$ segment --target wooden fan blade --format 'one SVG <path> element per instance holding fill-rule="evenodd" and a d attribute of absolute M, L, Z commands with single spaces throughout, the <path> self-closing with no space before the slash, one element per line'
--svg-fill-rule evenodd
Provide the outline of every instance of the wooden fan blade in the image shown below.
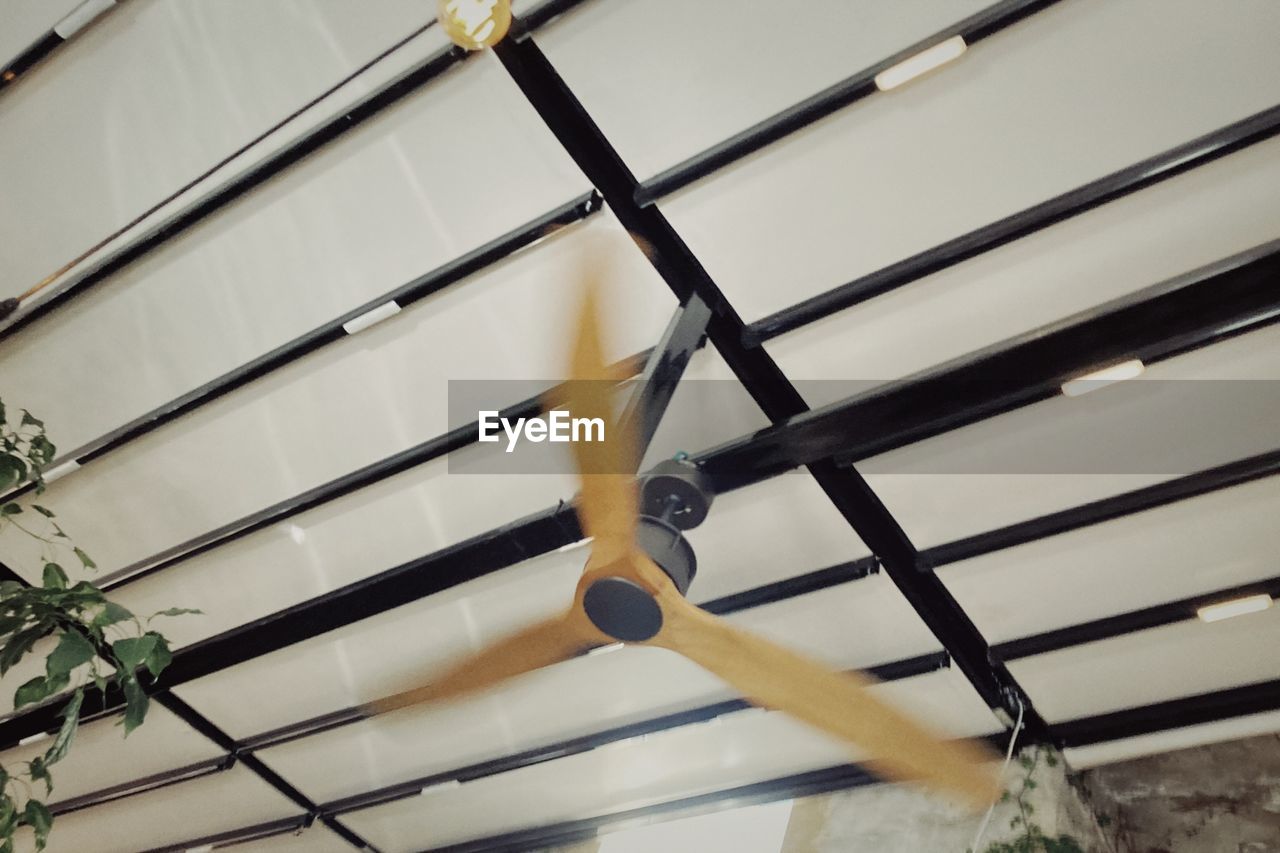
<path fill-rule="evenodd" d="M 594 538 L 593 549 L 605 563 L 620 559 L 631 549 L 638 510 L 638 499 L 634 473 L 638 463 L 634 438 L 629 427 L 615 416 L 613 404 L 614 385 L 626 377 L 607 364 L 601 333 L 599 279 L 605 260 L 602 249 L 596 248 L 585 255 L 581 276 L 583 296 L 570 361 L 569 380 L 551 405 L 567 408 L 573 418 L 598 419 L 604 425 L 602 441 L 571 441 L 582 489 L 576 509 L 585 534 Z"/>
<path fill-rule="evenodd" d="M 368 715 L 376 715 L 419 704 L 450 699 L 479 691 L 509 679 L 573 657 L 585 649 L 613 641 L 595 629 L 581 611 L 572 610 L 560 616 L 533 625 L 515 633 L 460 661 L 426 684 L 366 704 L 363 709 Z"/>
<path fill-rule="evenodd" d="M 660 632 L 650 643 L 680 653 L 731 684 L 753 703 L 788 714 L 860 748 L 869 757 L 865 763 L 878 774 L 891 780 L 914 781 L 954 796 L 976 809 L 986 808 L 1001 794 L 993 764 L 999 758 L 985 747 L 970 741 L 948 741 L 876 697 L 868 688 L 877 682 L 865 675 L 835 672 L 822 664 L 742 630 L 686 602 L 672 588 L 659 594 L 665 624 Z"/>

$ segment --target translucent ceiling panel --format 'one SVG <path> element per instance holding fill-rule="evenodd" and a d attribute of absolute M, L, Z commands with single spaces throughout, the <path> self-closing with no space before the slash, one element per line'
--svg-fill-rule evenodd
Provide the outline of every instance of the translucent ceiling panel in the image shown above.
<path fill-rule="evenodd" d="M 931 0 L 902 4 L 824 0 L 805 3 L 802 11 L 789 13 L 770 0 L 705 0 L 693 4 L 676 0 L 591 1 L 536 36 L 539 44 L 635 172 L 645 178 L 692 155 L 990 5 L 989 0 Z"/>
<path fill-rule="evenodd" d="M 1210 381 L 1280 379 L 1280 329 L 1270 327 L 1151 365 L 1140 379 L 1103 388 L 1078 397 L 1059 396 L 859 463 L 869 481 L 918 546 L 934 545 L 1070 507 L 1276 448 L 1271 426 L 1280 415 L 1274 381 Z"/>
<path fill-rule="evenodd" d="M 747 712 L 727 716 L 712 724 L 696 725 L 605 746 L 592 751 L 346 815 L 343 820 L 387 853 L 420 850 L 532 827 L 622 811 L 844 763 L 856 755 L 844 745 L 775 713 Z M 937 727 L 966 735 L 990 732 L 993 719 L 973 693 L 957 693 L 943 672 L 885 686 L 901 704 L 932 708 L 930 720 Z M 929 694 L 944 700 L 935 704 Z"/>
<path fill-rule="evenodd" d="M 1071 219 L 769 342 L 766 348 L 789 376 L 799 379 L 889 380 L 911 374 L 1225 258 L 1276 238 L 1280 227 L 1280 138 L 1259 144 Z M 826 404 L 839 389 L 838 383 L 799 383 L 810 405 Z M 806 294 L 779 292 L 784 300 L 797 300 Z M 835 286 L 834 279 L 815 286 Z"/>
<path fill-rule="evenodd" d="M 1280 102 L 1280 59 L 1269 36 L 1280 26 L 1280 7 L 1268 0 L 1247 0 L 1221 8 L 1191 0 L 1084 0 L 1056 5 L 978 44 L 960 60 L 919 82 L 868 99 L 661 205 L 741 313 L 750 320 L 903 258 Z"/>
<path fill-rule="evenodd" d="M 1066 720 L 1279 678 L 1280 658 L 1272 652 L 1280 645 L 1280 607 L 1211 623 L 1192 620 L 1009 662 L 1010 669 L 1045 718 L 1051 722 Z"/>
<path fill-rule="evenodd" d="M 587 553 L 577 549 L 538 559 L 240 665 L 178 688 L 184 698 L 240 738 L 377 698 L 417 682 L 459 656 L 568 606 Z M 493 694 L 467 701 L 469 726 L 492 726 L 507 735 L 456 745 L 465 749 L 510 739 L 512 747 L 564 735 L 581 725 L 599 729 L 606 720 L 725 696 L 724 685 L 674 655 L 652 650 L 624 650 L 592 655 L 548 669 Z M 886 578 L 876 576 L 732 615 L 732 621 L 842 666 L 869 666 L 936 651 L 939 645 Z M 443 758 L 452 747 L 442 744 L 433 754 Z"/>
<path fill-rule="evenodd" d="M 25 50 L 52 28 L 69 12 L 80 4 L 81 0 L 6 0 L 0 7 L 0 67 L 8 65 L 9 61 Z"/>
<path fill-rule="evenodd" d="M 1274 477 L 947 566 L 938 571 L 941 578 L 990 642 L 999 642 L 1272 577 L 1279 571 L 1274 555 L 1280 551 L 1280 531 L 1273 521 L 1280 516 L 1280 478 Z"/>
<path fill-rule="evenodd" d="M 514 403 L 563 376 L 577 293 L 576 272 L 583 240 L 595 234 L 617 250 L 618 265 L 609 282 L 614 311 L 610 332 L 615 357 L 634 354 L 657 342 L 675 307 L 675 299 L 624 232 L 610 218 L 601 215 L 461 284 L 417 303 L 391 319 L 299 361 L 109 455 L 52 485 L 42 500 L 57 511 L 79 543 L 107 572 L 445 432 L 452 424 L 447 400 L 450 379 L 521 380 L 492 390 L 494 395 L 516 394 L 516 399 L 492 400 L 494 408 Z M 14 540 L 3 553 L 11 556 L 22 544 Z"/>
<path fill-rule="evenodd" d="M 96 720 L 82 725 L 67 756 L 51 770 L 54 780 L 54 790 L 45 800 L 54 804 L 108 788 L 218 757 L 223 754 L 214 744 L 164 708 L 152 702 L 144 724 L 125 739 L 119 716 Z M 53 741 L 46 740 L 8 750 L 0 756 L 0 763 L 12 770 L 15 762 L 26 761 L 45 752 Z M 97 695 L 91 693 L 85 701 L 86 711 L 92 707 Z"/>
<path fill-rule="evenodd" d="M 242 766 L 238 765 L 230 770 L 57 817 L 47 849 L 48 853 L 81 853 L 90 850 L 100 853 L 132 853 L 296 815 L 302 810 Z M 30 843 L 17 848 L 24 853 L 31 853 Z"/>
<path fill-rule="evenodd" d="M 263 3 L 252 0 L 189 4 L 146 0 L 131 0 L 77 36 L 75 43 L 8 91 L 0 107 L 0 181 L 5 187 L 6 204 L 0 210 L 0 229 L 10 237 L 0 249 L 0 270 L 15 292 L 43 278 L 309 101 L 425 23 L 431 13 L 413 0 L 388 0 L 372 14 L 339 0 L 301 0 L 289 3 Z M 47 217 L 51 195 L 62 201 L 55 220 Z"/>
<path fill-rule="evenodd" d="M 7 341 L 2 364 L 5 401 L 27 407 L 48 422 L 50 438 L 66 452 L 567 202 L 587 189 L 583 178 L 494 58 L 476 56 L 413 96 L 220 213 L 208 225 L 193 230 Z M 494 349 L 512 348 L 517 342 L 505 328 Z M 361 20 L 369 13 L 337 3 Z"/>

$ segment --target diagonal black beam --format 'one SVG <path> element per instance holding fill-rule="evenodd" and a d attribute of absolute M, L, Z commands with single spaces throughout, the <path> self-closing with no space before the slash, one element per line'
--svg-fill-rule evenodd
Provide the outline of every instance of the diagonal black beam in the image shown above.
<path fill-rule="evenodd" d="M 54 817 L 85 809 L 210 775 L 230 769 L 235 764 L 236 755 L 224 755 L 123 783 L 50 804 L 49 808 Z"/>
<path fill-rule="evenodd" d="M 599 198 L 593 193 L 586 193 L 490 241 L 311 330 L 124 424 L 61 456 L 49 466 L 54 467 L 70 462 L 83 466 L 295 361 L 348 337 L 346 324 L 392 301 L 402 309 L 460 283 L 567 226 L 583 220 L 599 209 Z M 35 484 L 29 483 L 5 496 L 12 499 L 30 492 Z"/>
<path fill-rule="evenodd" d="M 6 64 L 0 68 L 0 95 L 24 79 L 35 66 L 47 58 L 91 24 L 113 9 L 112 5 L 104 6 L 96 0 L 86 0 L 62 18 Z"/>
<path fill-rule="evenodd" d="M 1148 734 L 1195 725 L 1214 723 L 1249 715 L 1280 710 L 1280 678 L 1221 690 L 1055 723 L 1053 728 L 1064 747 L 1076 747 Z"/>
<path fill-rule="evenodd" d="M 72 278 L 55 293 L 0 328 L 0 342 L 121 270 L 182 234 L 356 128 L 362 126 L 461 63 L 469 55 L 462 48 L 450 46 L 435 53 L 278 151 L 226 181 L 184 209 L 164 219 L 125 246 L 108 254 Z M 539 27 L 583 0 L 548 0 L 528 12 L 528 26 Z"/>
<path fill-rule="evenodd" d="M 341 815 L 417 796 L 425 789 L 437 785 L 472 782 L 527 767 L 584 753 L 603 746 L 637 737 L 673 730 L 680 727 L 710 722 L 720 717 L 750 709 L 752 705 L 744 699 L 731 699 L 593 733 L 583 736 L 411 780 L 366 793 L 340 799 L 322 806 L 323 813 Z M 867 672 L 884 681 L 893 681 L 946 669 L 949 658 L 943 651 L 870 668 Z"/>
<path fill-rule="evenodd" d="M 567 545 L 582 538 L 572 506 L 561 505 L 409 562 L 180 650 L 163 679 L 162 689 L 207 675 Z M 1004 410 L 1007 397 L 1043 380 L 1040 365 L 1017 354 L 1020 346 L 1051 338 L 1054 329 L 1073 329 L 1069 350 L 1059 356 L 1096 364 L 1092 346 L 1098 340 L 1115 350 L 1128 352 L 1129 335 L 1147 335 L 1146 320 L 1178 315 L 1164 310 L 1135 324 L 1118 323 L 1106 310 L 1082 321 L 1052 327 L 946 366 L 942 374 L 931 373 L 893 385 L 895 398 L 913 404 L 885 408 L 882 393 L 852 399 L 815 415 L 840 411 L 843 417 L 828 428 L 835 433 L 819 433 L 808 440 L 826 444 L 827 452 L 856 454 L 870 446 L 887 450 L 910 442 L 923 423 L 933 431 L 945 430 L 955 413 L 947 410 L 941 424 L 930 414 L 938 399 L 937 381 L 950 392 L 956 378 L 970 375 L 993 396 L 973 399 L 960 417 L 965 423 L 989 413 Z M 1278 460 L 1266 456 L 1214 470 L 1201 488 L 1194 476 L 1168 488 L 1164 485 L 1090 505 L 1086 510 L 1035 520 L 988 538 L 982 549 L 1025 542 L 1031 535 L 1046 535 L 1195 494 L 1268 475 Z M 759 481 L 787 468 L 766 455 L 743 454 L 743 447 L 767 439 L 775 444 L 797 425 L 768 430 L 693 457 L 702 469 L 712 473 L 717 492 Z M 13 743 L 30 735 L 57 729 L 56 706 L 39 706 L 0 723 L 0 744 Z M 1178 323 L 1182 340 L 1206 341 L 1234 326 L 1218 327 L 1223 318 L 1211 312 L 1195 315 L 1206 325 Z M 982 365 L 1002 356 L 1007 364 L 1003 382 L 992 383 Z M 926 568 L 951 546 L 942 546 L 939 551 L 915 555 L 920 567 Z M 1140 308 L 1143 298 L 1155 298 L 1179 291 L 1170 285 L 1141 297 L 1128 308 Z M 109 696 L 105 712 L 120 706 L 120 696 Z M 971 541 L 955 553 L 978 553 Z M 1195 279 L 1212 291 L 1213 276 Z M 731 453 L 739 457 L 732 465 L 725 461 Z M 1237 316 L 1238 323 L 1254 314 Z M 1272 297 L 1280 305 L 1280 292 Z"/>
<path fill-rule="evenodd" d="M 634 201 L 638 187 L 635 177 L 527 32 L 517 26 L 513 35 L 493 48 L 506 69 L 554 135 L 607 202 L 622 226 L 642 242 L 645 256 L 679 299 L 696 293 L 713 311 L 707 336 L 772 423 L 780 423 L 808 411 L 802 397 L 765 351 L 743 345 L 745 326 L 704 268 L 656 206 L 642 207 Z M 917 572 L 914 545 L 855 470 L 832 462 L 811 460 L 808 470 L 845 518 L 880 559 L 886 571 L 990 707 L 1003 708 L 1011 714 L 1025 707 L 1028 731 L 1037 736 L 1044 725 L 1004 665 L 990 661 L 985 640 L 937 578 Z"/>
<path fill-rule="evenodd" d="M 303 809 L 307 815 L 318 817 L 326 826 L 358 850 L 377 852 L 375 848 L 333 816 L 322 813 L 317 804 L 254 755 L 250 753 L 236 756 L 241 763 L 274 789 Z M 198 732 L 230 754 L 235 755 L 236 745 L 234 739 L 184 701 L 172 693 L 156 694 L 156 700 Z"/>
<path fill-rule="evenodd" d="M 189 840 L 175 845 L 167 845 L 147 850 L 141 853 L 189 853 L 195 851 L 227 847 L 273 838 L 287 834 L 296 834 L 310 827 L 314 823 L 311 815 L 300 816 L 276 820 Z"/>
<path fill-rule="evenodd" d="M 661 197 L 671 194 L 800 130 L 877 92 L 875 77 L 883 71 L 929 48 L 958 35 L 972 45 L 1011 26 L 1027 17 L 1055 4 L 1059 0 L 1004 0 L 939 31 L 798 103 L 699 153 L 645 181 L 636 189 L 635 200 L 642 206 L 649 206 Z"/>
<path fill-rule="evenodd" d="M 747 339 L 754 345 L 792 331 L 870 299 L 906 285 L 1027 236 L 1276 136 L 1280 131 L 1280 106 L 1274 106 L 979 228 L 755 321 L 747 327 Z"/>
<path fill-rule="evenodd" d="M 862 459 L 1058 395 L 1062 383 L 1110 363 L 1136 358 L 1151 364 L 1270 325 L 1280 319 L 1280 239 L 941 366 L 876 388 L 868 393 L 790 418 L 784 423 L 712 450 L 705 468 L 718 484 L 748 483 L 829 457 Z"/>
<path fill-rule="evenodd" d="M 1005 661 L 1037 655 L 1185 621 L 1196 620 L 1198 608 L 1216 603 L 1242 597 L 1265 594 L 1273 598 L 1280 596 L 1280 576 L 1264 579 L 1077 624 L 1000 643 L 992 647 L 993 656 Z"/>

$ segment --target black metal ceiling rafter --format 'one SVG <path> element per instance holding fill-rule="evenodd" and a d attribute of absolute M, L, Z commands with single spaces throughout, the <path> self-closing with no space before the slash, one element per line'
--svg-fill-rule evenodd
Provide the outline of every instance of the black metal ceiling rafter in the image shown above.
<path fill-rule="evenodd" d="M 762 348 L 748 349 L 743 342 L 744 324 L 692 252 L 656 207 L 640 207 L 635 200 L 638 185 L 632 173 L 529 34 L 516 22 L 511 35 L 492 50 L 556 138 L 602 196 L 624 228 L 644 243 L 644 255 L 679 299 L 696 293 L 712 310 L 707 337 L 772 423 L 777 424 L 809 410 L 799 393 Z M 1015 717 L 1021 707 L 1028 732 L 1042 738 L 1045 730 L 1031 703 L 1002 664 L 990 660 L 985 640 L 938 579 L 916 571 L 916 551 L 904 532 L 854 469 L 817 459 L 807 467 L 827 496 L 879 559 L 889 576 L 991 708 L 1002 708 Z"/>
<path fill-rule="evenodd" d="M 1060 0 L 1003 0 L 963 20 L 950 25 L 804 100 L 679 163 L 644 181 L 638 186 L 634 196 L 639 205 L 646 206 L 724 168 L 877 92 L 875 78 L 881 72 L 921 52 L 958 35 L 970 46 L 1009 27 L 1055 4 Z"/>
<path fill-rule="evenodd" d="M 271 155 L 237 174 L 180 211 L 164 219 L 124 246 L 103 256 L 59 287 L 57 292 L 38 303 L 0 328 L 0 343 L 19 330 L 202 222 L 210 216 L 406 98 L 460 63 L 469 55 L 467 51 L 452 45 L 436 52 Z M 547 0 L 526 13 L 524 20 L 527 27 L 536 29 L 585 0 Z"/>
<path fill-rule="evenodd" d="M 1280 104 L 1257 113 L 974 230 L 755 321 L 746 328 L 749 343 L 764 342 L 941 271 L 1119 199 L 1215 161 L 1280 134 Z"/>
<path fill-rule="evenodd" d="M 938 383 L 962 385 L 966 377 L 986 378 L 985 361 L 1005 354 L 1009 369 L 1002 385 L 985 384 L 993 396 L 970 400 L 957 417 L 967 423 L 983 413 L 1003 411 L 1010 394 L 1019 395 L 1025 386 L 1040 390 L 1046 373 L 1089 360 L 1087 339 L 1127 352 L 1124 342 L 1140 332 L 1148 346 L 1163 335 L 1177 336 L 1168 345 L 1184 345 L 1192 339 L 1203 345 L 1258 324 L 1257 304 L 1234 299 L 1235 316 L 1197 314 L 1202 293 L 1217 290 L 1220 280 L 1211 270 L 1171 291 L 1170 283 L 1157 288 L 1163 295 L 1160 314 L 1134 312 L 1145 292 L 1126 304 L 1128 313 L 1116 315 L 1113 305 L 1098 308 L 1046 340 L 1059 342 L 1064 349 L 1038 350 L 1039 365 L 1029 363 L 1020 347 L 1040 339 L 1035 332 L 1002 349 L 998 347 L 945 366 L 944 370 L 890 384 L 899 406 L 881 409 L 883 394 L 864 395 L 818 412 L 830 429 L 848 438 L 856 453 L 867 449 L 849 425 L 873 420 L 878 426 L 874 450 L 887 450 L 951 427 L 930 417 Z M 181 684 L 344 626 L 580 540 L 581 534 L 573 507 L 559 505 L 178 650 L 163 680 L 166 687 Z M 1087 509 L 1068 511 L 968 539 L 958 553 L 971 555 L 1087 524 L 1090 517 L 1104 520 L 1269 474 L 1275 460 L 1261 457 L 1091 504 Z M 53 706 L 41 706 L 0 723 L 0 744 L 12 744 L 25 737 L 57 727 Z M 782 441 L 777 429 L 767 429 L 693 458 L 706 471 L 724 470 L 723 455 L 731 450 L 742 458 L 742 446 L 765 438 L 775 446 Z M 775 458 L 755 464 L 748 455 L 747 477 L 730 470 L 728 478 L 712 479 L 718 492 L 768 479 L 781 469 Z M 946 545 L 922 552 L 922 569 L 948 551 L 956 549 Z M 820 433 L 808 439 L 846 453 L 846 445 Z M 1238 276 L 1239 260 L 1218 273 Z M 1280 293 L 1273 293 L 1273 308 L 1280 313 Z M 886 446 L 880 433 L 897 437 Z M 1179 308 L 1178 292 L 1187 299 Z"/>
<path fill-rule="evenodd" d="M 83 466 L 217 399 L 326 346 L 347 338 L 346 324 L 390 302 L 394 302 L 402 309 L 456 285 L 568 226 L 583 220 L 600 209 L 600 200 L 594 192 L 588 192 L 502 235 L 291 340 L 71 451 L 63 454 L 49 466 L 53 468 L 72 461 Z M 31 492 L 35 484 L 28 483 L 4 496 L 7 501 Z M 143 561 L 150 564 L 173 555 L 167 551 Z"/>
<path fill-rule="evenodd" d="M 21 82 L 26 74 L 91 24 L 97 23 L 100 17 L 114 8 L 109 5 L 99 10 L 90 17 L 82 21 L 78 19 L 82 9 L 94 0 L 86 0 L 62 18 L 5 65 L 0 68 L 0 96 L 11 86 Z M 74 28 L 69 34 L 64 35 L 70 22 Z M 116 5 L 123 0 L 115 0 Z"/>

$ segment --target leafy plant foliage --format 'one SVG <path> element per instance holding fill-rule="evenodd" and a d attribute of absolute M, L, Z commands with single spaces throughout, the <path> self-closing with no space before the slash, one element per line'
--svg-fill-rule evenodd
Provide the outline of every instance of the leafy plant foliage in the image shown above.
<path fill-rule="evenodd" d="M 1034 805 L 1029 800 L 1029 794 L 1039 786 L 1034 777 L 1042 758 L 1047 766 L 1056 767 L 1060 761 L 1051 749 L 1037 747 L 1020 755 L 1017 760 L 1023 771 L 1022 777 L 1002 795 L 1001 802 L 1013 802 L 1018 811 L 1010 820 L 1009 827 L 1018 834 L 1010 841 L 992 841 L 981 853 L 1086 853 L 1078 839 L 1065 833 L 1050 838 L 1034 818 Z"/>
<path fill-rule="evenodd" d="M 197 611 L 172 608 L 142 619 L 106 597 L 102 591 L 84 579 L 73 584 L 62 563 L 75 560 L 86 572 L 97 568 L 90 556 L 74 544 L 58 524 L 55 513 L 43 505 L 0 501 L 0 534 L 10 527 L 41 542 L 42 583 L 35 587 L 14 580 L 0 582 L 0 678 L 46 640 L 45 672 L 18 686 L 13 704 L 19 709 L 47 701 L 63 701 L 60 726 L 44 753 L 22 763 L 19 771 L 0 765 L 0 853 L 13 853 L 15 833 L 24 826 L 33 830 L 37 851 L 46 845 L 54 817 L 42 799 L 54 790 L 50 768 L 67 755 L 77 730 L 87 691 L 123 695 L 126 707 L 121 721 L 126 735 L 143 723 L 150 702 L 142 679 L 156 680 L 172 659 L 167 639 L 149 625 L 156 616 L 176 616 Z M 57 447 L 46 437 L 44 424 L 24 409 L 13 424 L 0 400 L 0 495 L 30 480 L 37 495 L 44 493 L 43 469 L 53 460 Z"/>

